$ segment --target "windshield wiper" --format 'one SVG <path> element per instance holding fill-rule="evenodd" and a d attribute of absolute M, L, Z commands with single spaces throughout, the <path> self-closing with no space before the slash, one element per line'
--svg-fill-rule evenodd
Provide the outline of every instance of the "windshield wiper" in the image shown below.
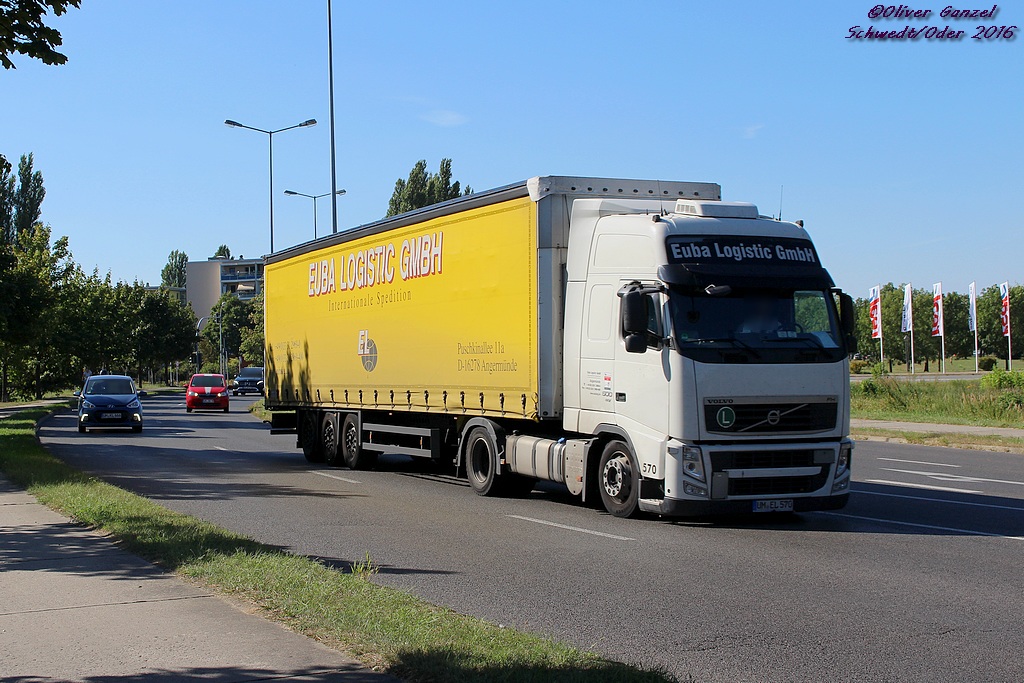
<path fill-rule="evenodd" d="M 751 355 L 757 358 L 761 357 L 759 352 L 753 347 L 739 339 L 732 337 L 718 337 L 716 338 L 699 338 L 682 340 L 681 343 L 688 344 L 713 343 L 729 343 L 749 351 Z"/>

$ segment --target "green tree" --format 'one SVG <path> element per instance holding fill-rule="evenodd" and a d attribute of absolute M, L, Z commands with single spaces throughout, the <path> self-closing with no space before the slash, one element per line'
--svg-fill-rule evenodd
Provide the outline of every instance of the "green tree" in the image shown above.
<path fill-rule="evenodd" d="M 463 191 L 459 181 L 452 182 L 451 159 L 446 158 L 441 161 L 437 175 L 428 172 L 425 160 L 417 161 L 406 180 L 399 178 L 396 182 L 386 215 L 389 217 L 473 193 L 468 185 Z"/>
<path fill-rule="evenodd" d="M 161 271 L 161 285 L 169 287 L 186 287 L 186 278 L 188 258 L 184 251 L 174 250 L 169 254 L 167 263 Z"/>
<path fill-rule="evenodd" d="M 259 294 L 251 300 L 249 314 L 249 327 L 243 328 L 241 332 L 241 339 L 239 350 L 241 357 L 249 364 L 263 366 L 265 362 L 264 311 L 264 297 L 262 289 Z"/>
<path fill-rule="evenodd" d="M 66 63 L 68 57 L 54 49 L 62 44 L 61 34 L 55 29 L 44 24 L 44 17 L 51 12 L 56 16 L 64 14 L 69 7 L 79 8 L 81 0 L 1 0 L 0 5 L 0 62 L 6 70 L 16 68 L 11 58 L 16 53 L 38 59 L 49 65 L 60 65 Z"/>
<path fill-rule="evenodd" d="M 217 249 L 213 256 L 215 258 L 220 258 L 231 259 L 231 249 L 225 244 L 221 244 Z"/>
<path fill-rule="evenodd" d="M 34 155 L 30 153 L 21 157 L 18 170 L 18 188 L 15 194 L 13 212 L 13 226 L 16 234 L 21 234 L 31 229 L 38 221 L 41 215 L 41 206 L 45 196 L 45 189 L 41 172 L 33 170 Z"/>
<path fill-rule="evenodd" d="M 13 244 L 14 226 L 14 212 L 16 191 L 15 178 L 11 172 L 12 166 L 3 155 L 0 155 L 0 248 L 9 247 Z"/>
<path fill-rule="evenodd" d="M 230 293 L 224 293 L 212 309 L 209 320 L 204 326 L 201 334 L 212 346 L 215 351 L 212 357 L 204 358 L 204 362 L 216 362 L 217 358 L 216 351 L 220 346 L 221 324 L 223 328 L 223 349 L 229 359 L 238 356 L 244 329 L 250 326 L 250 303 L 242 300 Z M 218 316 L 222 316 L 222 320 L 218 320 Z"/>

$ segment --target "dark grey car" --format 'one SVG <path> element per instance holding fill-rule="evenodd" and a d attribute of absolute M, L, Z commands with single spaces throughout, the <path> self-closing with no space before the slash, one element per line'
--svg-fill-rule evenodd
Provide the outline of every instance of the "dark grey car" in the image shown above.
<path fill-rule="evenodd" d="M 247 367 L 242 369 L 236 377 L 232 380 L 231 389 L 233 395 L 252 393 L 262 394 L 264 386 L 264 367 Z"/>
<path fill-rule="evenodd" d="M 130 377 L 123 375 L 94 375 L 86 380 L 83 389 L 74 393 L 78 400 L 78 432 L 85 432 L 89 429 L 100 428 L 128 428 L 137 433 L 142 431 L 143 423 L 143 411 L 140 399 L 146 392 L 138 390 Z"/>

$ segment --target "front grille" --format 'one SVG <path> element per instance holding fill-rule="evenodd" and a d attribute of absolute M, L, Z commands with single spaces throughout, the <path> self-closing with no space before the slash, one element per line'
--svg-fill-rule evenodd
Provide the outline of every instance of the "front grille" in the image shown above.
<path fill-rule="evenodd" d="M 814 492 L 822 488 L 828 479 L 828 467 L 822 467 L 822 473 L 818 475 L 795 477 L 729 479 L 728 496 L 737 496 L 801 494 Z"/>
<path fill-rule="evenodd" d="M 748 434 L 809 432 L 827 431 L 835 428 L 838 412 L 838 403 L 780 403 L 776 404 L 713 404 L 705 405 L 705 422 L 707 431 L 715 433 Z"/>
<path fill-rule="evenodd" d="M 739 451 L 731 452 L 713 452 L 711 456 L 713 471 L 722 471 L 728 469 L 781 468 L 796 467 L 814 466 L 814 451 L 806 449 L 798 450 Z"/>

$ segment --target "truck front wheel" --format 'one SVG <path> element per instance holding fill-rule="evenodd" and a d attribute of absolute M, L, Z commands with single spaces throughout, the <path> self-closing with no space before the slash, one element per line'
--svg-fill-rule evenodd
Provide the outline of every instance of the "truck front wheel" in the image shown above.
<path fill-rule="evenodd" d="M 346 465 L 353 470 L 370 469 L 376 462 L 376 453 L 366 451 L 362 446 L 362 438 L 358 417 L 354 414 L 347 414 L 342 425 L 341 435 L 342 439 L 341 445 L 343 457 Z"/>
<path fill-rule="evenodd" d="M 638 509 L 639 491 L 639 470 L 636 459 L 628 445 L 621 441 L 615 440 L 608 443 L 603 450 L 598 469 L 599 477 L 598 489 L 604 506 L 609 513 L 617 517 L 627 518 L 633 516 Z"/>
<path fill-rule="evenodd" d="M 498 495 L 497 474 L 495 465 L 497 446 L 490 432 L 485 427 L 475 427 L 467 434 L 465 450 L 466 474 L 471 487 L 480 496 Z"/>

